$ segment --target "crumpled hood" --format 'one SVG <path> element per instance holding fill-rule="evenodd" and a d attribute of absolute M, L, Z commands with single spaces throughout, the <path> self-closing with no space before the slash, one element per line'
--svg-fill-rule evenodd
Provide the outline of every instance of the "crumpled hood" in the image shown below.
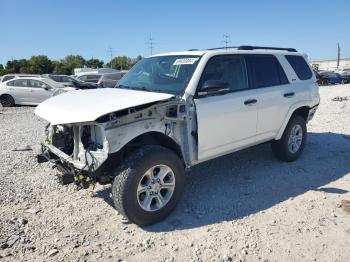
<path fill-rule="evenodd" d="M 39 104 L 35 110 L 35 114 L 48 121 L 53 125 L 62 124 L 86 122 L 94 121 L 98 118 L 109 113 L 149 103 L 165 100 L 175 96 L 171 94 L 160 93 L 132 90 L 116 88 L 107 88 L 103 89 L 81 90 L 72 91 L 55 96 Z"/>

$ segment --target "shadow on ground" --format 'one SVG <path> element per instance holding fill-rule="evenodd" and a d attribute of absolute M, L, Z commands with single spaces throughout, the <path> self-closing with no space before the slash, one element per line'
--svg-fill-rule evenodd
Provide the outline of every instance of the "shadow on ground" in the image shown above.
<path fill-rule="evenodd" d="M 347 193 L 345 189 L 332 188 L 323 186 L 342 177 L 350 172 L 350 141 L 344 138 L 342 134 L 328 133 L 309 133 L 307 145 L 301 158 L 294 163 L 286 163 L 276 160 L 271 153 L 269 144 L 262 145 L 228 155 L 193 167 L 188 174 L 186 188 L 181 201 L 177 207 L 168 218 L 161 222 L 144 228 L 144 230 L 152 232 L 162 232 L 200 227 L 224 221 L 230 221 L 250 215 L 269 208 L 292 197 L 300 195 L 310 190 L 319 191 L 328 194 L 340 194 Z M 103 198 L 108 204 L 113 205 L 110 196 L 110 188 L 98 192 L 97 196 Z"/>

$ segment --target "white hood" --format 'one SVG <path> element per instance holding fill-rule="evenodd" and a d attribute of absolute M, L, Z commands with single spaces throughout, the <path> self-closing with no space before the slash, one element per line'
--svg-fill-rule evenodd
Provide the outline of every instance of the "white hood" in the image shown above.
<path fill-rule="evenodd" d="M 51 98 L 38 105 L 35 111 L 35 114 L 48 121 L 53 125 L 62 124 L 85 122 L 93 121 L 102 116 L 107 114 L 132 107 L 168 99 L 175 95 L 170 94 L 142 91 L 113 88 L 106 88 L 104 89 L 82 90 L 71 91 Z"/>

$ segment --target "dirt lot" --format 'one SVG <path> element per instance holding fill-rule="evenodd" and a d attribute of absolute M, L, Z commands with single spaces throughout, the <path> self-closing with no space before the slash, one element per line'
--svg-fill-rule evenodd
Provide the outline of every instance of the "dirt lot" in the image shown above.
<path fill-rule="evenodd" d="M 114 211 L 110 197 L 110 186 L 96 186 L 96 197 L 90 197 L 85 190 L 77 191 L 73 185 L 61 186 L 56 181 L 55 172 L 48 164 L 38 165 L 35 160 L 35 151 L 13 151 L 28 145 L 35 149 L 43 137 L 44 121 L 37 118 L 33 113 L 34 107 L 0 109 L 0 261 L 7 261 L 292 261 L 350 261 L 350 214 L 344 211 L 339 205 L 341 199 L 350 199 L 350 100 L 340 102 L 330 100 L 336 96 L 350 96 L 350 85 L 321 87 L 321 105 L 314 119 L 309 125 L 309 136 L 305 151 L 301 159 L 293 163 L 282 163 L 272 156 L 269 145 L 262 145 L 196 166 L 188 174 L 186 191 L 178 207 L 165 221 L 152 226 L 141 228 L 127 222 Z"/>

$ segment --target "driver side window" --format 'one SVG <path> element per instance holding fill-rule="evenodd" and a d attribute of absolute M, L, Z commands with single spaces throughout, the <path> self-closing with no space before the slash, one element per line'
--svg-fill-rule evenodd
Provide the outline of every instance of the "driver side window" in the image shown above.
<path fill-rule="evenodd" d="M 199 90 L 207 80 L 218 80 L 226 82 L 229 86 L 230 92 L 249 89 L 248 79 L 245 61 L 244 57 L 239 55 L 220 55 L 211 58 L 208 62 L 204 70 L 199 83 Z"/>

